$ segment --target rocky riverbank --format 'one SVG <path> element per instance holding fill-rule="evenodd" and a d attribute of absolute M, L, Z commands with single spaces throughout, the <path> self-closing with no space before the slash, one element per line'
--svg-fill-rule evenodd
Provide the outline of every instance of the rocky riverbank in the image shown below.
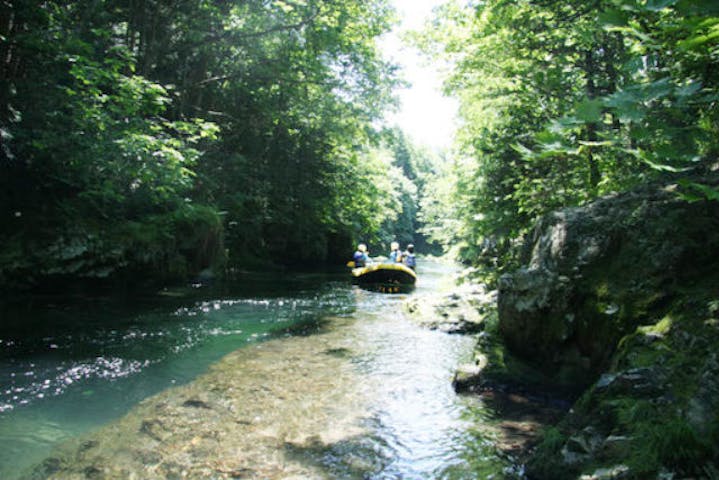
<path fill-rule="evenodd" d="M 412 297 L 403 305 L 409 317 L 425 328 L 442 331 L 446 333 L 469 334 L 482 332 L 485 328 L 487 319 L 495 310 L 497 294 L 496 290 L 489 290 L 485 285 L 466 283 L 458 286 L 450 293 L 419 296 Z"/>
<path fill-rule="evenodd" d="M 487 331 L 480 336 L 475 362 L 456 373 L 455 384 L 458 390 L 519 392 L 562 391 L 578 399 L 554 427 L 545 429 L 538 446 L 525 441 L 526 477 L 533 479 L 640 479 L 719 478 L 719 289 L 719 203 L 711 202 L 688 203 L 677 198 L 674 185 L 653 185 L 620 195 L 608 196 L 584 207 L 561 210 L 545 217 L 526 241 L 523 256 L 524 267 L 499 279 L 496 320 L 485 323 Z"/>

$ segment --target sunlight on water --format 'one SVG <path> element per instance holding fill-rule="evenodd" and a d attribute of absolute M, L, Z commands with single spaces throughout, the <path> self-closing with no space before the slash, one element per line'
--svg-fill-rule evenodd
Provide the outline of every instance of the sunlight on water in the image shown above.
<path fill-rule="evenodd" d="M 476 478 L 464 468 L 468 441 L 475 438 L 466 414 L 481 407 L 476 399 L 457 397 L 448 382 L 455 366 L 470 357 L 474 340 L 421 329 L 403 316 L 402 303 L 409 295 L 386 295 L 361 290 L 344 280 L 320 278 L 299 289 L 274 296 L 247 298 L 227 296 L 184 304 L 156 306 L 109 320 L 73 325 L 34 337 L 3 333 L 0 403 L 0 478 L 16 478 L 35 465 L 35 476 L 64 478 L 97 470 L 122 478 L 132 474 L 140 478 L 193 477 L 294 478 Z M 434 291 L 453 269 L 440 264 L 428 264 L 413 295 Z M 496 472 L 502 464 L 490 453 L 485 464 Z M 188 445 L 195 453 L 187 457 Z M 108 426 L 85 436 L 102 425 Z"/>

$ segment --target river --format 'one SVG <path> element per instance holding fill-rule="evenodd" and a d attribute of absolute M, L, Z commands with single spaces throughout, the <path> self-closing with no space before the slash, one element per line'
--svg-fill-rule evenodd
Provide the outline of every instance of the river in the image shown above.
<path fill-rule="evenodd" d="M 350 285 L 346 274 L 248 274 L 231 285 L 171 291 L 127 302 L 114 299 L 33 301 L 4 307 L 0 336 L 0 478 L 266 478 L 451 479 L 504 478 L 511 466 L 493 446 L 492 413 L 477 396 L 457 396 L 449 383 L 455 366 L 470 359 L 475 341 L 469 336 L 451 335 L 422 328 L 405 316 L 402 305 L 410 295 L 426 295 L 449 287 L 456 266 L 429 261 L 420 266 L 418 287 L 410 294 L 381 294 Z"/>

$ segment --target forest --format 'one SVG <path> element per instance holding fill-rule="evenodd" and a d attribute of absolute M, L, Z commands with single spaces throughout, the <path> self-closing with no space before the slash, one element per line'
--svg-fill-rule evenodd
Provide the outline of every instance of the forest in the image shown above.
<path fill-rule="evenodd" d="M 457 249 L 460 259 L 491 268 L 493 276 L 516 266 L 516 245 L 540 217 L 556 209 L 585 204 L 608 193 L 625 191 L 640 184 L 663 180 L 677 183 L 677 194 L 688 202 L 719 201 L 716 187 L 718 115 L 719 5 L 711 0 L 658 0 L 562 1 L 481 1 L 467 6 L 459 2 L 445 6 L 429 29 L 415 41 L 436 58 L 450 59 L 454 66 L 446 83 L 447 93 L 460 99 L 463 125 L 457 139 L 459 154 L 439 182 L 432 183 L 432 201 L 423 212 L 429 223 L 435 226 L 435 240 Z"/>
<path fill-rule="evenodd" d="M 375 41 L 394 21 L 386 1 L 240 1 L 80 1 L 64 2 L 4 1 L 0 21 L 2 80 L 0 103 L 2 218 L 0 284 L 21 288 L 58 284 L 64 280 L 178 281 L 208 270 L 215 272 L 285 266 L 311 266 L 346 259 L 357 240 L 381 245 L 395 238 L 409 242 L 417 229 L 417 202 L 426 178 L 435 168 L 431 154 L 411 146 L 400 131 L 375 125 L 383 112 L 393 101 L 392 90 L 399 82 L 395 67 L 381 58 Z"/>
<path fill-rule="evenodd" d="M 678 194 L 688 201 L 718 200 L 719 194 L 707 176 L 717 171 L 718 6 L 711 0 L 652 0 L 448 2 L 412 41 L 431 58 L 451 65 L 444 88 L 461 102 L 461 127 L 453 154 L 438 155 L 411 143 L 401 131 L 378 122 L 396 100 L 392 91 L 404 81 L 396 66 L 383 59 L 376 42 L 398 19 L 388 2 L 174 0 L 31 2 L 5 0 L 0 25 L 2 69 L 0 93 L 2 251 L 0 255 L 0 284 L 22 288 L 65 279 L 150 278 L 173 281 L 207 270 L 319 264 L 341 261 L 359 240 L 384 248 L 393 239 L 451 250 L 467 264 L 492 266 L 492 276 L 514 266 L 515 246 L 537 218 L 554 209 L 575 205 L 661 177 L 678 179 Z"/>
<path fill-rule="evenodd" d="M 5 285 L 28 286 L 55 278 L 127 278 L 139 273 L 151 278 L 176 279 L 210 268 L 304 265 L 340 261 L 358 240 L 383 246 L 395 237 L 403 242 L 428 238 L 471 264 L 511 267 L 512 246 L 542 214 L 663 176 L 677 177 L 686 201 L 719 198 L 716 187 L 695 179 L 717 169 L 717 66 L 719 27 L 715 2 L 678 0 L 565 2 L 535 1 L 449 2 L 414 40 L 428 55 L 453 65 L 444 88 L 461 102 L 462 125 L 455 154 L 444 158 L 411 144 L 400 130 L 380 126 L 378 121 L 393 102 L 393 90 L 403 81 L 396 67 L 382 58 L 376 40 L 397 21 L 387 1 L 81 1 L 63 2 L 4 2 L 0 23 L 2 70 L 0 109 L 3 226 L 0 278 Z"/>

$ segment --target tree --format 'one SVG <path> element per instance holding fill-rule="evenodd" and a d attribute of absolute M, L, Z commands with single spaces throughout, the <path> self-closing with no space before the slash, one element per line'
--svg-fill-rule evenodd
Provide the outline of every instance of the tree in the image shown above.
<path fill-rule="evenodd" d="M 553 209 L 581 204 L 608 192 L 624 190 L 637 183 L 670 174 L 681 182 L 686 199 L 718 198 L 710 186 L 691 180 L 689 175 L 710 171 L 716 160 L 716 6 L 702 0 L 561 2 L 552 0 L 517 0 L 509 1 L 471 2 L 467 7 L 451 2 L 441 11 L 432 28 L 416 40 L 428 53 L 454 65 L 445 89 L 460 99 L 464 127 L 459 136 L 460 154 L 471 161 L 459 162 L 450 201 L 463 203 L 457 234 L 464 243 L 460 256 L 476 262 L 488 245 L 498 246 L 494 254 L 505 255 L 500 268 L 511 268 L 512 246 L 538 218 Z"/>
<path fill-rule="evenodd" d="M 248 1 L 174 0 L 170 2 L 110 0 L 32 4 L 6 1 L 0 21 L 3 79 L 0 102 L 3 167 L 1 212 L 11 225 L 2 239 L 8 247 L 0 259 L 0 270 L 8 282 L 34 270 L 40 275 L 111 276 L 143 269 L 149 277 L 188 274 L 221 261 L 227 249 L 231 263 L 307 263 L 338 255 L 361 235 L 378 236 L 381 226 L 376 212 L 346 201 L 358 198 L 369 206 L 381 206 L 394 187 L 367 185 L 353 180 L 369 178 L 359 163 L 373 156 L 380 137 L 373 125 L 390 101 L 395 69 L 380 57 L 374 39 L 389 28 L 394 18 L 386 1 Z"/>

